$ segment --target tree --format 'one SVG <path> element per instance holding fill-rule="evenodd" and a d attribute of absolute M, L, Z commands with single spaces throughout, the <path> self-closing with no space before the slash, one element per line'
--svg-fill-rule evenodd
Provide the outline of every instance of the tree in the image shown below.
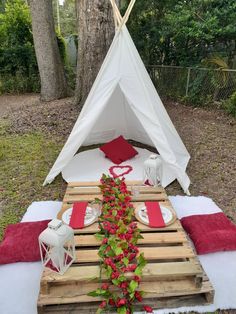
<path fill-rule="evenodd" d="M 0 12 L 4 12 L 5 8 L 5 0 L 0 0 Z"/>
<path fill-rule="evenodd" d="M 76 25 L 76 15 L 75 4 L 75 0 L 65 0 L 63 1 L 65 2 L 57 7 L 58 3 L 58 0 L 53 0 L 54 19 L 56 27 L 57 30 L 58 26 L 58 22 L 60 25 L 61 36 L 66 37 L 71 35 L 76 34 L 77 30 Z M 60 17 L 60 21 L 58 21 L 59 16 Z"/>
<path fill-rule="evenodd" d="M 31 22 L 29 9 L 24 0 L 7 0 L 4 4 L 3 13 L 0 13 L 0 74 L 2 77 L 0 89 L 4 90 L 4 86 L 8 86 L 7 82 L 8 78 L 12 79 L 11 87 L 15 86 L 16 82 L 18 81 L 17 77 L 20 77 L 22 87 L 26 81 L 31 83 L 26 85 L 30 88 L 36 82 L 38 82 L 38 71 L 36 59 L 33 44 L 33 39 L 31 29 Z"/>
<path fill-rule="evenodd" d="M 4 2 L 4 13 L 0 13 L 0 47 L 13 47 L 23 45 L 27 43 L 33 43 L 31 31 L 31 23 L 29 11 L 27 4 L 22 0 L 17 0 L 13 1 L 7 0 L 9 1 Z"/>
<path fill-rule="evenodd" d="M 30 0 L 29 2 L 32 20 L 32 26 L 34 43 L 40 76 L 41 84 L 41 99 L 47 101 L 61 98 L 66 97 L 68 92 L 64 70 L 63 64 L 60 56 L 54 25 L 53 17 L 52 0 Z"/>
<path fill-rule="evenodd" d="M 236 53 L 236 39 L 235 16 L 236 4 L 235 0 L 187 0 L 183 1 L 177 0 L 154 1 L 138 0 L 135 5 L 128 23 L 128 27 L 145 64 L 166 64 L 188 66 L 199 65 L 203 59 L 207 58 L 215 54 L 225 58 L 228 64 L 232 66 Z M 123 0 L 124 7 L 126 7 L 129 1 Z"/>
<path fill-rule="evenodd" d="M 114 22 L 112 8 L 109 1 L 99 0 L 77 0 L 77 8 L 78 30 L 79 37 L 78 44 L 77 80 L 76 83 L 75 102 L 81 106 L 84 102 L 89 92 L 98 72 L 113 39 L 114 35 Z M 117 0 L 117 4 L 119 5 L 119 1 Z"/>
<path fill-rule="evenodd" d="M 168 35 L 169 30 L 166 19 L 167 15 L 173 10 L 173 8 L 180 0 L 151 1 L 140 0 L 135 2 L 135 4 L 130 17 L 127 24 L 132 37 L 139 52 L 145 64 L 149 65 L 152 64 L 162 64 L 166 58 L 167 53 L 170 45 L 169 38 L 165 35 Z M 129 3 L 129 0 L 123 0 L 122 5 L 122 12 L 126 12 L 125 11 Z"/>

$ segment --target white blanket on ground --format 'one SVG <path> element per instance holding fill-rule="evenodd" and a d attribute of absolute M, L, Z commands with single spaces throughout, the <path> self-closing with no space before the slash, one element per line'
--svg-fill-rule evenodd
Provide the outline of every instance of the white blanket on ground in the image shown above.
<path fill-rule="evenodd" d="M 37 301 L 39 290 L 40 279 L 42 272 L 41 262 L 33 263 L 18 263 L 0 266 L 0 314 L 37 314 Z M 217 309 L 236 309 L 236 251 L 232 252 L 226 252 L 203 255 L 199 256 L 201 263 L 212 283 L 215 289 L 215 297 L 214 304 L 207 306 L 185 307 L 174 309 L 170 309 L 156 310 L 155 313 L 159 314 L 184 312 L 194 310 L 194 311 L 203 312 L 215 311 Z M 207 214 L 221 211 L 211 199 L 203 197 L 172 196 L 170 199 L 176 211 L 179 218 L 195 214 Z M 51 219 L 55 217 L 61 206 L 60 202 L 50 202 L 35 202 L 30 205 L 22 221 L 34 221 L 38 220 Z"/>
<path fill-rule="evenodd" d="M 91 149 L 93 150 L 88 150 L 75 155 L 65 168 L 63 169 L 62 174 L 63 177 L 66 182 L 74 182 L 95 181 L 99 181 L 102 173 L 109 174 L 109 168 L 116 165 L 111 162 L 109 158 L 104 158 L 104 153 L 98 149 Z M 129 165 L 134 169 L 131 172 L 125 175 L 125 180 L 141 180 L 144 176 L 143 171 L 144 171 L 142 166 L 144 162 L 152 153 L 146 149 L 134 147 L 138 151 L 138 155 L 120 164 L 120 166 Z"/>

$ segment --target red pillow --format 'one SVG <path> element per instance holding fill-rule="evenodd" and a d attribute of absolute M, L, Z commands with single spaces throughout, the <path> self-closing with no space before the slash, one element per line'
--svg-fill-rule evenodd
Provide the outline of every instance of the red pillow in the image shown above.
<path fill-rule="evenodd" d="M 108 157 L 114 164 L 119 164 L 133 157 L 139 153 L 134 149 L 132 145 L 127 142 L 123 137 L 124 136 L 119 136 L 119 137 L 105 144 L 100 147 L 100 150 L 104 152 L 107 158 Z"/>
<path fill-rule="evenodd" d="M 41 260 L 40 254 L 38 238 L 41 232 L 46 229 L 48 224 L 50 220 L 45 220 L 43 221 L 29 222 L 25 222 L 14 224 L 8 226 L 5 231 L 3 240 L 0 245 L 0 264 L 5 264 L 19 262 L 32 262 Z"/>
<path fill-rule="evenodd" d="M 211 253 L 219 251 L 225 251 L 236 250 L 236 225 L 229 220 L 224 213 L 221 212 L 219 213 L 203 215 L 194 215 L 187 217 L 182 218 L 181 221 L 183 227 L 187 233 L 188 233 L 194 244 L 198 254 L 202 254 Z"/>

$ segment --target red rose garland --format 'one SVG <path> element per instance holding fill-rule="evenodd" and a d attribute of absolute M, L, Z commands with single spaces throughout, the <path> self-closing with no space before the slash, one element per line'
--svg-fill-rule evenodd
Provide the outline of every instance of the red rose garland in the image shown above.
<path fill-rule="evenodd" d="M 122 177 L 125 175 L 130 173 L 133 169 L 130 165 L 125 165 L 127 166 L 113 166 L 109 168 L 109 170 L 113 178 L 117 178 Z M 119 170 L 125 169 L 124 170 L 122 173 L 118 174 L 114 171 L 116 170 L 120 169 Z"/>
<path fill-rule="evenodd" d="M 118 314 L 129 314 L 133 313 L 133 302 L 142 302 L 143 296 L 143 292 L 139 290 L 139 286 L 143 268 L 147 264 L 143 254 L 139 254 L 139 250 L 137 246 L 138 239 L 142 238 L 140 231 L 137 227 L 137 223 L 133 221 L 134 215 L 134 209 L 131 203 L 130 193 L 127 189 L 124 179 L 112 178 L 109 176 L 103 175 L 100 181 L 101 183 L 100 188 L 103 196 L 102 203 L 102 213 L 99 219 L 99 224 L 100 232 L 95 235 L 102 243 L 98 253 L 101 259 L 101 274 L 109 279 L 109 283 L 103 283 L 100 288 L 90 293 L 89 296 L 100 297 L 104 299 L 100 304 L 96 314 L 98 314 L 108 310 L 112 310 L 116 309 Z M 151 313 L 153 308 L 144 305 L 144 311 Z"/>

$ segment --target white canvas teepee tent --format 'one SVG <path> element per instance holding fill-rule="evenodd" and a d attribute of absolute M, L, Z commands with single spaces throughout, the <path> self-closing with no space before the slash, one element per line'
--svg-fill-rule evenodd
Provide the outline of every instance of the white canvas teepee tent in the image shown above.
<path fill-rule="evenodd" d="M 68 139 L 51 170 L 45 180 L 44 184 L 51 183 L 54 179 L 65 167 L 73 157 L 81 145 L 86 145 L 103 143 L 111 140 L 120 135 L 139 142 L 156 147 L 161 157 L 163 163 L 162 170 L 162 177 L 161 182 L 164 187 L 177 179 L 185 192 L 188 193 L 190 181 L 186 173 L 186 168 L 190 157 L 182 141 L 179 136 L 166 111 L 148 74 L 130 35 L 125 25 L 135 0 L 131 0 L 130 4 L 124 17 L 122 18 L 114 0 L 110 0 L 112 4 L 114 12 L 116 24 L 116 33 L 110 48 L 99 72 L 78 119 Z"/>

